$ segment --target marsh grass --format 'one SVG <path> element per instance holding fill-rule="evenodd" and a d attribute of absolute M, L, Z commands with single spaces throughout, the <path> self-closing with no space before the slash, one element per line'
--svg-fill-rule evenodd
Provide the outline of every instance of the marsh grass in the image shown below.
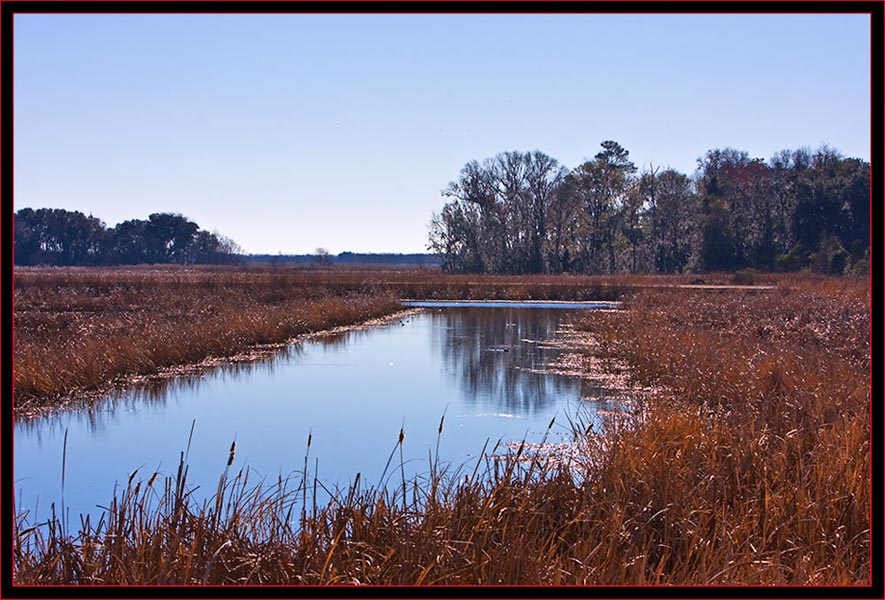
<path fill-rule="evenodd" d="M 603 475 L 593 481 L 622 482 L 604 488 L 614 507 L 621 507 L 626 515 L 657 514 L 660 541 L 637 554 L 650 564 L 661 564 L 668 577 L 682 581 L 699 576 L 716 583 L 860 583 L 870 581 L 870 437 L 871 367 L 869 289 L 864 281 L 793 278 L 780 282 L 777 291 L 765 294 L 716 293 L 699 295 L 680 290 L 659 290 L 634 297 L 625 311 L 592 314 L 582 326 L 601 339 L 601 353 L 627 361 L 638 384 L 662 387 L 660 395 L 643 407 L 641 422 L 628 433 L 610 435 Z"/>
<path fill-rule="evenodd" d="M 57 404 L 61 398 L 104 388 L 113 381 L 124 383 L 130 377 L 153 375 L 167 368 L 236 355 L 255 345 L 283 343 L 299 335 L 361 322 L 397 311 L 399 298 L 428 299 L 593 300 L 620 298 L 644 286 L 688 281 L 687 277 L 634 276 L 622 277 L 447 275 L 438 270 L 331 269 L 268 267 L 167 267 L 110 268 L 16 268 L 14 284 L 14 393 L 16 410 L 22 414 L 31 409 Z"/>
<path fill-rule="evenodd" d="M 648 289 L 627 302 L 627 310 L 592 313 L 579 327 L 595 337 L 594 355 L 626 362 L 638 383 L 657 389 L 637 410 L 608 416 L 602 435 L 574 427 L 584 452 L 567 464 L 526 457 L 525 444 L 498 461 L 484 451 L 472 470 L 454 470 L 431 459 L 427 475 L 378 488 L 365 487 L 359 478 L 321 504 L 306 469 L 295 481 L 250 482 L 248 471 L 221 478 L 216 497 L 198 506 L 188 496 L 184 458 L 176 476 L 141 483 L 131 479 L 98 522 L 82 521 L 78 533 L 67 533 L 56 518 L 35 526 L 21 513 L 15 523 L 14 576 L 17 585 L 62 583 L 141 584 L 738 584 L 859 585 L 870 584 L 870 312 L 868 287 L 861 281 L 787 278 L 771 293 Z M 405 431 L 391 441 L 395 458 Z"/>
<path fill-rule="evenodd" d="M 361 285 L 337 289 L 324 288 L 297 278 L 263 277 L 227 272 L 166 270 L 21 269 L 16 271 L 14 325 L 15 329 L 14 395 L 17 410 L 55 403 L 60 396 L 98 388 L 127 377 L 154 374 L 167 367 L 197 363 L 209 357 L 227 357 L 244 351 L 257 344 L 283 343 L 299 335 L 361 322 L 397 311 L 401 307 L 392 295 Z"/>

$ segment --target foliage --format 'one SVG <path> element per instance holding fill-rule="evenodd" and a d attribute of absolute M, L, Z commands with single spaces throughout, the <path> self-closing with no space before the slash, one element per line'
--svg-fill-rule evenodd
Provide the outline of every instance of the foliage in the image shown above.
<path fill-rule="evenodd" d="M 92 216 L 87 216 L 80 212 L 71 212 L 61 209 L 41 209 L 35 210 L 27 208 L 19 210 L 14 219 L 14 251 L 17 264 L 55 264 L 60 266 L 86 264 L 94 264 L 100 261 L 106 231 L 103 223 Z"/>
<path fill-rule="evenodd" d="M 197 224 L 178 214 L 166 213 L 151 214 L 147 220 L 127 220 L 108 230 L 100 220 L 77 211 L 68 211 L 61 209 L 37 209 L 23 208 L 14 215 L 14 255 L 16 265 L 41 265 L 72 266 L 123 264 L 214 264 L 234 262 L 240 249 L 233 241 L 219 234 L 200 230 Z"/>
<path fill-rule="evenodd" d="M 554 193 L 565 173 L 555 159 L 539 151 L 522 153 L 513 151 L 503 153 L 482 162 L 471 161 L 463 168 L 459 179 L 450 183 L 443 195 L 454 199 L 432 218 L 430 230 L 430 249 L 443 256 L 444 268 L 454 272 L 499 273 L 547 273 L 550 252 L 548 235 L 550 207 L 555 200 Z"/>
<path fill-rule="evenodd" d="M 755 285 L 759 274 L 757 270 L 752 268 L 746 268 L 735 272 L 732 280 L 735 285 Z"/>
<path fill-rule="evenodd" d="M 328 266 L 332 264 L 332 256 L 330 252 L 326 249 L 319 246 L 315 251 L 314 257 L 314 261 L 316 265 L 323 266 Z"/>
<path fill-rule="evenodd" d="M 444 268 L 452 272 L 493 273 L 681 273 L 686 271 L 733 272 L 747 267 L 765 271 L 795 271 L 808 266 L 814 272 L 840 274 L 863 258 L 870 244 L 870 165 L 856 158 L 844 158 L 825 145 L 814 152 L 806 149 L 780 151 L 767 162 L 735 148 L 712 149 L 702 157 L 692 178 L 671 169 L 647 168 L 638 173 L 625 148 L 609 139 L 594 158 L 569 171 L 543 153 L 506 152 L 480 162 L 471 161 L 442 194 L 453 199 L 431 220 L 429 248 L 441 256 Z"/>

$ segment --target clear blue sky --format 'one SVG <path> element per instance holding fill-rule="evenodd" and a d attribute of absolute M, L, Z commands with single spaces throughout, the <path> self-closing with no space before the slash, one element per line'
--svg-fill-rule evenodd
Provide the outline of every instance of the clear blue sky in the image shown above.
<path fill-rule="evenodd" d="M 179 212 L 208 230 L 217 230 L 253 253 L 306 253 L 323 246 L 331 251 L 425 252 L 429 219 L 446 201 L 439 195 L 466 162 L 509 150 L 543 150 L 571 169 L 597 152 L 601 141 L 613 138 L 629 150 L 636 165 L 665 165 L 690 174 L 707 149 L 732 146 L 766 159 L 780 149 L 829 144 L 845 154 L 870 160 L 870 18 L 863 15 L 16 15 L 14 19 L 14 207 L 55 207 L 92 213 L 109 225 L 155 212 Z"/>

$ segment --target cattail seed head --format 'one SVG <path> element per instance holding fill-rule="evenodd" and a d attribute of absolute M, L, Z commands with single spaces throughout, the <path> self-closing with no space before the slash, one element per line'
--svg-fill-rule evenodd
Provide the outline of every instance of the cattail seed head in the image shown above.
<path fill-rule="evenodd" d="M 236 448 L 236 442 L 234 441 L 231 446 L 228 460 L 227 465 L 228 467 L 231 466 L 234 461 Z"/>

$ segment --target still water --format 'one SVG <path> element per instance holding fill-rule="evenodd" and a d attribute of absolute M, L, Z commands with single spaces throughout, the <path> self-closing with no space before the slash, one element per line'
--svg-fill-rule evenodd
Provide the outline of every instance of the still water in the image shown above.
<path fill-rule="evenodd" d="M 231 442 L 237 441 L 233 471 L 249 468 L 251 482 L 265 478 L 268 483 L 303 472 L 310 434 L 309 477 L 316 475 L 327 487 L 346 486 L 360 472 L 363 483 L 378 484 L 402 428 L 406 477 L 427 473 L 429 456 L 436 453 L 439 422 L 445 414 L 444 429 L 438 443 L 441 462 L 472 469 L 486 441 L 540 441 L 552 418 L 557 418 L 548 441 L 558 442 L 570 440 L 567 415 L 593 419 L 593 411 L 607 404 L 581 400 L 592 395 L 577 377 L 542 372 L 562 352 L 551 343 L 558 329 L 572 319 L 576 311 L 513 307 L 430 308 L 383 326 L 293 344 L 271 359 L 220 368 L 196 378 L 173 380 L 158 388 L 137 390 L 99 403 L 90 408 L 16 422 L 14 434 L 14 475 L 17 510 L 29 510 L 31 523 L 48 516 L 50 503 L 61 504 L 63 455 L 65 472 L 64 503 L 72 515 L 98 513 L 137 468 L 136 479 L 148 480 L 155 471 L 174 477 L 182 453 L 188 446 L 189 483 L 197 500 L 210 498 L 228 461 Z M 398 450 L 393 463 L 400 478 Z"/>

